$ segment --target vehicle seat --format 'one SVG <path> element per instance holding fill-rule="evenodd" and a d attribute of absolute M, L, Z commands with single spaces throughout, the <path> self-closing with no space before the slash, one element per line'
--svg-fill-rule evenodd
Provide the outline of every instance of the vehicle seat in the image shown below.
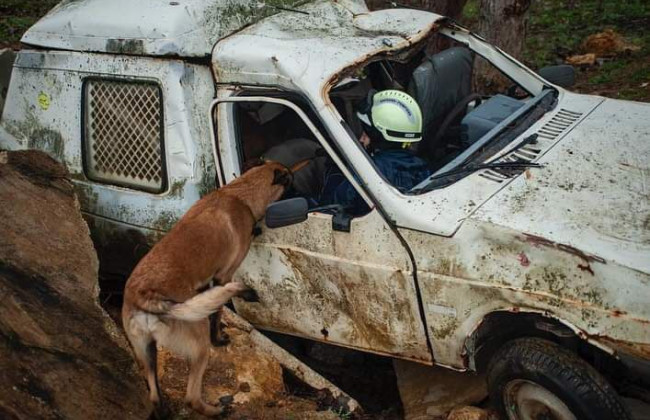
<path fill-rule="evenodd" d="M 437 160 L 440 148 L 444 148 L 448 136 L 441 138 L 437 135 L 438 129 L 448 115 L 457 105 L 471 94 L 473 59 L 472 54 L 469 49 L 462 47 L 453 47 L 426 58 L 423 63 L 415 69 L 408 87 L 408 92 L 419 103 L 423 117 L 423 138 L 418 147 L 418 154 L 430 160 Z M 458 126 L 464 114 L 460 114 L 457 121 L 452 122 L 452 126 Z"/>

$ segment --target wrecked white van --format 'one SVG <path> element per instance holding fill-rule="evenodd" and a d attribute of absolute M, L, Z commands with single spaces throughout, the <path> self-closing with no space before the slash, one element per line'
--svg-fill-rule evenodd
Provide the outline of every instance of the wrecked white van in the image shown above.
<path fill-rule="evenodd" d="M 448 19 L 425 11 L 398 9 L 371 12 L 357 0 L 318 0 L 298 5 L 281 0 L 264 3 L 249 0 L 211 1 L 66 0 L 25 33 L 13 70 L 0 127 L 3 148 L 40 148 L 65 163 L 70 170 L 105 273 L 126 273 L 198 198 L 239 176 L 245 163 L 287 138 L 305 138 L 318 143 L 329 166 L 341 172 L 370 207 L 366 214 L 353 216 L 332 203 L 311 203 L 299 196 L 276 203 L 262 228 L 237 276 L 260 293 L 260 303 L 235 302 L 236 311 L 259 328 L 454 370 L 486 372 L 492 399 L 509 418 L 628 418 L 618 394 L 621 376 L 635 387 L 647 385 L 650 355 L 650 105 L 575 94 L 545 80 L 502 51 Z M 418 153 L 431 164 L 432 175 L 408 191 L 398 190 L 379 173 L 357 138 L 360 132 L 354 106 L 372 89 L 406 89 L 421 105 L 427 125 Z M 474 60 L 484 60 L 499 69 L 512 86 L 487 91 L 471 81 Z M 427 45 L 444 37 L 449 48 L 427 56 Z"/>

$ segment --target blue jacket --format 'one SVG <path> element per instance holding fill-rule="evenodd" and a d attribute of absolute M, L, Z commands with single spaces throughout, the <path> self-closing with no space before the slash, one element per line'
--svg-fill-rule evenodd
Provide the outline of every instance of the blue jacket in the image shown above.
<path fill-rule="evenodd" d="M 394 187 L 403 192 L 408 191 L 431 174 L 426 161 L 416 156 L 408 150 L 400 149 L 392 149 L 394 150 L 377 151 L 372 157 L 374 163 L 379 171 Z M 350 214 L 355 216 L 367 213 L 369 209 L 365 202 L 337 168 L 329 171 L 326 175 L 320 201 L 320 205 L 329 204 L 342 204 Z"/>

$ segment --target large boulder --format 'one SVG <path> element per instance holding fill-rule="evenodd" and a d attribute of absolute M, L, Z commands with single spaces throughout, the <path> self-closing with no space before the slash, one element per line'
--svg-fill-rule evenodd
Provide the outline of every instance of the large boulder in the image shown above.
<path fill-rule="evenodd" d="M 98 305 L 97 258 L 65 168 L 43 153 L 35 151 L 0 152 L 0 418 L 42 418 L 97 419 L 102 418 L 145 419 L 151 411 L 145 386 L 124 339 L 115 324 Z"/>

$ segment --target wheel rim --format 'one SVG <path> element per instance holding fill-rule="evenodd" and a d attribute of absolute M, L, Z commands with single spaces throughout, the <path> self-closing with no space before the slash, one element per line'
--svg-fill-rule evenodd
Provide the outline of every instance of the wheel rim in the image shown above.
<path fill-rule="evenodd" d="M 509 420 L 576 420 L 576 417 L 562 400 L 550 391 L 540 385 L 530 381 L 518 379 L 508 382 L 504 388 L 503 397 L 504 403 Z"/>

